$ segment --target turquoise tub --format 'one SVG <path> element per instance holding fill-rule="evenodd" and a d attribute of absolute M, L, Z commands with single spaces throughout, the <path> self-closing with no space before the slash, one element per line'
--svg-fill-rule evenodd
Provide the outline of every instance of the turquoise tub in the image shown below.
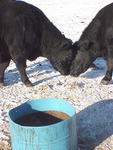
<path fill-rule="evenodd" d="M 76 122 L 76 111 L 74 107 L 69 103 L 66 101 L 58 99 L 52 98 L 42 98 L 44 99 L 32 100 L 27 102 L 9 111 L 10 132 L 12 143 L 12 150 L 77 150 L 77 141 Z M 30 126 L 23 126 L 18 124 L 14 122 L 17 118 L 22 116 L 28 114 L 38 111 L 44 111 L 47 110 L 54 110 L 63 112 L 69 115 L 70 117 L 67 119 L 57 123 L 45 126 L 40 126 L 36 127 Z"/>

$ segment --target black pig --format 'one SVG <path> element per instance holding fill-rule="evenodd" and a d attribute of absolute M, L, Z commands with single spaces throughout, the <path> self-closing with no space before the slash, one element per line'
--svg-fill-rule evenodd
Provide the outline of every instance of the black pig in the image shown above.
<path fill-rule="evenodd" d="M 61 33 L 49 20 L 42 11 L 38 8 L 30 4 L 21 1 L 17 1 L 13 2 L 6 0 L 8 1 L 1 2 L 0 5 L 0 86 L 4 85 L 4 74 L 5 70 L 9 64 L 11 59 L 13 60 L 16 65 L 16 66 L 20 73 L 22 82 L 27 86 L 32 86 L 32 84 L 29 80 L 26 73 L 25 68 L 26 70 L 26 61 L 27 59 L 31 61 L 36 59 L 36 58 L 40 56 L 47 57 L 55 69 L 57 69 L 60 73 L 64 75 L 68 75 L 70 72 L 70 66 L 73 59 L 74 59 L 75 51 L 73 50 L 72 41 L 68 39 L 63 35 Z"/>
<path fill-rule="evenodd" d="M 86 71 L 90 66 L 94 60 L 98 57 L 103 57 L 107 62 L 107 66 L 108 68 L 105 76 L 102 80 L 101 82 L 104 84 L 108 84 L 111 79 L 112 79 L 113 63 L 113 3 L 111 3 L 99 11 L 97 14 L 88 26 L 83 32 L 79 40 L 74 44 L 76 47 L 78 46 L 77 54 L 71 65 L 70 74 L 74 76 L 77 76 Z"/>

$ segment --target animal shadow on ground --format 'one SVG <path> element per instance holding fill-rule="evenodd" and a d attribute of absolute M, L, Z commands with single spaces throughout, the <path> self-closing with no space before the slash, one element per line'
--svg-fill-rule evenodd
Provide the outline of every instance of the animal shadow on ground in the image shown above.
<path fill-rule="evenodd" d="M 37 63 L 33 63 L 33 64 L 27 66 L 26 70 L 27 74 L 29 77 L 30 79 L 30 75 L 32 77 L 33 72 L 35 75 L 36 77 L 36 75 L 39 76 L 46 74 L 49 74 L 53 72 L 56 72 L 56 70 L 55 70 L 47 59 L 44 60 Z M 16 69 L 18 68 L 13 68 L 15 69 L 12 69 L 8 71 L 5 72 L 5 81 L 6 85 L 10 85 L 20 82 L 22 82 L 20 78 L 20 74 L 18 70 Z M 45 78 L 39 81 L 37 81 L 34 83 L 32 84 L 36 85 L 45 81 L 50 80 L 55 77 L 60 75 L 55 75 L 47 78 Z"/>
<path fill-rule="evenodd" d="M 80 148 L 80 150 L 92 150 L 106 139 L 112 135 L 113 135 L 113 99 L 108 99 L 110 100 L 104 100 L 96 103 L 88 107 L 81 111 L 77 114 L 77 124 L 78 140 L 78 144 Z"/>
<path fill-rule="evenodd" d="M 94 62 L 93 64 L 95 64 L 96 68 L 91 66 L 92 67 L 89 67 L 93 69 L 87 71 L 87 72 L 80 76 L 82 77 L 91 79 L 92 78 L 96 78 L 100 76 L 104 76 L 106 72 L 107 66 L 106 65 L 106 61 L 102 58 L 97 58 Z"/>

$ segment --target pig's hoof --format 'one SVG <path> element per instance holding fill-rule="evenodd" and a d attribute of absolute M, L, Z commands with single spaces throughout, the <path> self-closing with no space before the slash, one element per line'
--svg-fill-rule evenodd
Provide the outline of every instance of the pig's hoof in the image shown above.
<path fill-rule="evenodd" d="M 4 86 L 4 82 L 0 82 L 0 87 Z"/>
<path fill-rule="evenodd" d="M 24 84 L 28 87 L 32 87 L 34 85 L 29 81 L 28 81 Z"/>
<path fill-rule="evenodd" d="M 111 82 L 108 80 L 102 79 L 101 82 L 101 84 L 106 85 L 107 85 Z"/>

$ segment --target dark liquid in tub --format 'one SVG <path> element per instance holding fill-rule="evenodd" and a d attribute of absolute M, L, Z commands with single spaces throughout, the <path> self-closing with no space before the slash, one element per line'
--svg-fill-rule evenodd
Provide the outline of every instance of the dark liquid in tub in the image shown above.
<path fill-rule="evenodd" d="M 23 115 L 23 116 L 16 119 L 15 122 L 18 124 L 25 126 L 41 126 L 50 125 L 61 121 L 69 118 L 70 116 L 67 114 L 62 112 L 56 111 L 38 111 L 36 112 L 35 112 L 31 114 Z"/>

